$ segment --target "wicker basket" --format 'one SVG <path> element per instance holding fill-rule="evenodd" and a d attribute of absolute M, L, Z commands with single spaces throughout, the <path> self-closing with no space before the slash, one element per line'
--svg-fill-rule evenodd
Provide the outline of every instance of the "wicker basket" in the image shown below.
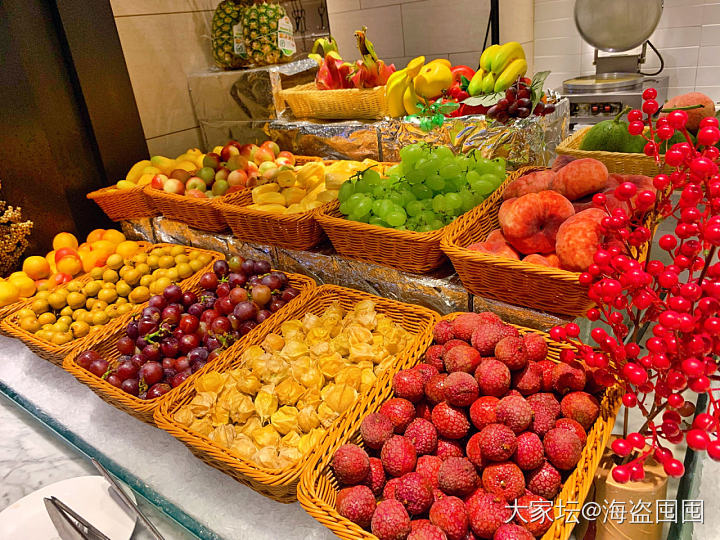
<path fill-rule="evenodd" d="M 252 204 L 252 194 L 246 191 L 242 197 L 233 204 L 219 203 L 218 207 L 236 237 L 242 240 L 297 250 L 308 250 L 322 241 L 325 235 L 321 227 L 315 218 L 319 209 L 293 214 L 280 214 L 247 208 Z"/>
<path fill-rule="evenodd" d="M 227 353 L 223 353 L 214 360 L 192 375 L 184 382 L 161 397 L 148 400 L 144 400 L 126 393 L 115 387 L 76 364 L 75 360 L 81 352 L 90 348 L 100 353 L 102 357 L 110 361 L 115 361 L 121 356 L 115 347 L 118 339 L 125 334 L 123 326 L 108 338 L 106 332 L 103 340 L 92 344 L 92 346 L 74 350 L 63 359 L 62 367 L 93 390 L 100 397 L 105 401 L 144 422 L 154 425 L 153 414 L 163 401 L 172 400 L 183 389 L 189 386 L 199 375 L 219 366 Z M 287 273 L 291 285 L 299 290 L 300 294 L 279 311 L 281 317 L 283 312 L 292 309 L 296 305 L 301 304 L 316 286 L 314 280 L 303 275 Z M 261 330 L 255 329 L 241 338 L 238 343 L 251 339 L 254 334 Z M 196 282 L 188 289 L 198 293 L 202 290 Z M 257 328 L 265 326 L 261 324 Z"/>
<path fill-rule="evenodd" d="M 576 132 L 555 148 L 557 154 L 570 156 L 576 158 L 593 158 L 604 163 L 610 173 L 625 174 L 637 174 L 653 177 L 661 172 L 669 173 L 671 169 L 666 165 L 659 167 L 654 158 L 640 153 L 630 153 L 599 151 L 588 151 L 579 149 L 582 141 L 590 127 L 586 127 Z"/>
<path fill-rule="evenodd" d="M 359 428 L 363 418 L 368 414 L 376 411 L 385 400 L 392 396 L 392 387 L 388 384 L 375 394 L 367 397 L 362 414 L 343 423 L 341 436 L 333 439 L 326 438 L 316 454 L 319 459 L 304 471 L 298 486 L 298 499 L 302 507 L 316 520 L 327 527 L 340 538 L 351 540 L 365 539 L 370 540 L 377 540 L 376 536 L 339 515 L 335 507 L 338 485 L 329 466 L 334 452 L 340 445 L 351 442 L 362 446 Z M 588 434 L 587 442 L 575 470 L 569 475 L 556 499 L 566 504 L 571 501 L 583 502 L 591 486 L 604 449 L 608 442 L 621 401 L 621 390 L 617 387 L 613 387 L 606 392 L 601 402 L 600 415 Z M 575 523 L 568 523 L 564 520 L 555 520 L 541 540 L 568 540 Z M 549 339 L 548 334 L 535 330 L 517 327 L 521 333 L 535 333 L 544 337 L 549 346 L 548 359 L 559 363 L 559 352 L 563 346 Z M 454 313 L 441 318 L 450 321 L 460 313 Z M 419 356 L 411 364 L 418 362 Z"/>
<path fill-rule="evenodd" d="M 131 318 L 147 306 L 147 302 L 142 304 L 138 304 L 127 314 L 120 316 L 101 326 L 93 326 L 87 336 L 73 340 L 63 345 L 56 345 L 39 338 L 20 327 L 18 317 L 14 314 L 2 320 L 0 327 L 5 334 L 23 341 L 28 348 L 36 354 L 56 365 L 61 366 L 66 356 L 77 350 L 86 350 L 100 343 L 109 335 L 113 334 L 126 325 Z M 197 272 L 184 280 L 180 281 L 179 285 L 184 288 L 191 287 L 198 282 L 202 274 L 212 269 L 214 262 L 225 257 L 219 253 L 197 248 L 188 248 L 192 251 L 197 251 L 211 254 L 212 258 L 208 264 Z M 78 280 L 84 284 L 91 280 L 90 274 L 86 274 Z M 148 246 L 148 250 L 169 245 L 170 244 L 156 244 Z"/>
<path fill-rule="evenodd" d="M 463 216 L 459 217 L 452 223 L 438 230 L 426 232 L 404 231 L 349 220 L 339 212 L 339 201 L 328 206 L 321 208 L 316 217 L 338 253 L 351 258 L 392 267 L 404 271 L 415 273 L 426 273 L 439 267 L 447 260 L 441 248 L 441 240 Z M 482 215 L 500 203 L 504 184 L 505 185 L 528 169 L 521 169 L 508 175 L 505 181 L 484 201 L 469 213 Z"/>
<path fill-rule="evenodd" d="M 128 189 L 120 189 L 112 186 L 88 193 L 86 197 L 95 201 L 109 218 L 114 221 L 120 221 L 129 219 L 151 217 L 157 216 L 160 213 L 155 209 L 145 193 L 143 186 L 138 186 Z"/>
<path fill-rule="evenodd" d="M 281 90 L 280 95 L 287 103 L 296 117 L 301 118 L 313 118 L 334 120 L 371 119 L 381 119 L 389 114 L 385 95 L 386 87 L 380 86 L 370 89 L 352 89 L 318 90 L 314 82 L 298 86 L 285 90 Z"/>
<path fill-rule="evenodd" d="M 162 402 L 155 414 L 155 420 L 157 425 L 185 443 L 195 455 L 210 465 L 227 474 L 261 494 L 279 502 L 290 503 L 296 501 L 296 488 L 299 478 L 305 467 L 314 461 L 315 452 L 306 456 L 295 464 L 281 469 L 267 469 L 240 458 L 203 436 L 189 430 L 174 420 L 174 412 L 193 399 L 195 392 L 193 387 L 185 387 L 174 400 Z M 282 317 L 273 318 L 261 331 L 242 343 L 234 345 L 225 357 L 230 360 L 222 366 L 221 370 L 232 369 L 239 365 L 240 352 L 246 345 L 259 344 L 270 332 L 278 332 L 283 321 L 302 317 L 307 313 L 318 314 L 337 300 L 344 309 L 351 309 L 358 301 L 370 299 L 374 301 L 378 311 L 387 315 L 416 336 L 409 346 L 398 354 L 397 370 L 415 362 L 417 358 L 429 345 L 432 339 L 432 329 L 437 318 L 434 312 L 425 308 L 407 304 L 332 285 L 324 285 L 311 292 L 303 303 L 284 313 Z M 355 420 L 363 411 L 361 398 L 338 419 L 323 435 L 323 440 L 334 441 L 338 429 L 343 427 L 348 419 Z M 384 387 L 388 385 L 396 368 L 385 371 L 378 379 L 377 384 Z"/>

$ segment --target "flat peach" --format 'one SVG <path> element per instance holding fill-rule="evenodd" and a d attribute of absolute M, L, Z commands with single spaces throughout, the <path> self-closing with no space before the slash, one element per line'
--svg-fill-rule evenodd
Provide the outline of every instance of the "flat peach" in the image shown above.
<path fill-rule="evenodd" d="M 509 184 L 505 189 L 502 196 L 506 200 L 514 197 L 518 197 L 530 193 L 535 193 L 549 189 L 555 179 L 556 175 L 552 170 L 542 170 L 526 174 L 518 178 Z"/>
<path fill-rule="evenodd" d="M 598 192 L 606 188 L 608 183 L 608 172 L 606 166 L 600 161 L 590 158 L 585 158 L 573 161 L 558 171 L 551 188 L 562 194 L 568 199 L 572 201 L 579 199 L 587 195 Z"/>
<path fill-rule="evenodd" d="M 585 271 L 593 261 L 593 256 L 603 241 L 604 237 L 600 225 L 601 221 L 607 214 L 602 209 L 592 208 L 583 211 L 566 220 L 558 229 L 556 243 L 556 252 L 563 268 L 573 271 Z"/>

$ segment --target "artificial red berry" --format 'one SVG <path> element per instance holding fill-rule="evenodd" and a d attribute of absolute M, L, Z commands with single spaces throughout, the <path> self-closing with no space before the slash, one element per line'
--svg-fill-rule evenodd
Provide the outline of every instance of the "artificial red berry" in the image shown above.
<path fill-rule="evenodd" d="M 716 144 L 720 139 L 720 128 L 713 126 L 707 126 L 705 127 L 701 127 L 698 133 L 697 138 L 698 144 L 705 146 L 712 146 Z"/>
<path fill-rule="evenodd" d="M 673 128 L 678 129 L 684 129 L 687 123 L 688 117 L 687 113 L 681 110 L 677 110 L 669 113 L 667 117 L 668 122 Z"/>
<path fill-rule="evenodd" d="M 705 431 L 698 429 L 692 429 L 686 433 L 686 439 L 688 446 L 694 450 L 705 450 L 708 446 L 710 442 L 709 435 Z"/>
<path fill-rule="evenodd" d="M 642 121 L 643 117 L 643 116 L 642 112 L 638 109 L 634 109 L 628 112 L 628 120 L 629 122 Z"/>
<path fill-rule="evenodd" d="M 645 126 L 642 121 L 633 121 L 629 123 L 628 132 L 632 135 L 636 136 L 642 134 L 644 130 Z"/>
<path fill-rule="evenodd" d="M 652 99 L 648 99 L 643 103 L 642 107 L 642 111 L 648 115 L 652 115 L 656 113 L 659 109 L 659 105 L 656 100 Z"/>
<path fill-rule="evenodd" d="M 645 100 L 655 99 L 657 96 L 657 90 L 654 88 L 650 87 L 645 89 L 642 94 L 642 98 Z"/>
<path fill-rule="evenodd" d="M 627 483 L 630 479 L 631 475 L 629 469 L 625 466 L 616 466 L 612 472 L 613 479 L 620 484 Z"/>

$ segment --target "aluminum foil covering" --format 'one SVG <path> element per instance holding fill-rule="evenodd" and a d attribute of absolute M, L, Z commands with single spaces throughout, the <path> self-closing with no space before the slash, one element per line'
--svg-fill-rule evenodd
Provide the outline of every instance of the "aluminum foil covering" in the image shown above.
<path fill-rule="evenodd" d="M 156 243 L 155 234 L 152 218 L 137 218 L 135 219 L 121 222 L 122 233 L 130 240 L 144 240 L 152 243 Z"/>
<path fill-rule="evenodd" d="M 264 260 L 268 260 L 271 264 L 273 268 L 282 269 L 278 265 L 277 248 L 273 246 L 255 244 L 244 242 L 234 237 L 230 236 L 227 241 L 228 250 L 227 251 L 228 256 L 238 255 L 246 259 Z"/>
<path fill-rule="evenodd" d="M 366 158 L 380 160 L 377 122 L 348 121 L 344 122 L 329 122 L 282 119 L 270 120 L 265 127 L 266 134 L 282 148 L 297 154 L 318 156 L 328 159 L 343 159 L 362 160 Z"/>
<path fill-rule="evenodd" d="M 500 156 L 507 159 L 509 168 L 516 168 L 530 164 L 549 165 L 554 155 L 554 149 L 568 135 L 569 121 L 569 100 L 563 99 L 558 102 L 554 112 L 544 117 L 533 116 L 523 119 L 517 119 L 507 125 L 488 123 L 484 115 L 470 116 L 447 119 L 444 125 L 429 132 L 422 131 L 418 123 L 398 119 L 387 120 L 379 123 L 382 161 L 399 161 L 399 149 L 409 144 L 422 140 L 431 144 L 448 146 L 456 152 L 466 152 L 476 148 L 486 157 L 491 158 Z"/>
<path fill-rule="evenodd" d="M 152 218 L 153 229 L 155 233 L 156 242 L 161 243 L 174 243 L 186 245 L 192 245 L 191 239 L 192 231 L 190 227 L 183 223 L 171 220 L 161 216 Z M 212 234 L 210 233 L 202 233 L 205 234 Z"/>
<path fill-rule="evenodd" d="M 551 314 L 519 306 L 517 306 L 493 299 L 470 295 L 471 299 L 472 311 L 477 312 L 490 311 L 495 313 L 502 318 L 505 322 L 539 330 L 547 331 L 554 326 L 559 325 L 563 325 L 572 320 L 572 317 Z"/>
<path fill-rule="evenodd" d="M 209 120 L 201 120 L 200 125 L 204 147 L 209 150 L 216 146 L 222 146 L 226 144 L 228 140 L 236 140 L 245 143 L 254 143 L 258 145 L 269 139 L 264 130 L 267 120 L 238 121 L 218 120 L 211 121 Z"/>

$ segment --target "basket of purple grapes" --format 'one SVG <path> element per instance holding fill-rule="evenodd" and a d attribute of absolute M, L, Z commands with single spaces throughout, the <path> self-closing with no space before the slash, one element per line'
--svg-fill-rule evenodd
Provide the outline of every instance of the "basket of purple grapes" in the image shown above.
<path fill-rule="evenodd" d="M 84 351 L 74 351 L 63 360 L 63 368 L 92 389 L 104 400 L 147 423 L 153 424 L 153 412 L 163 399 L 170 398 L 174 391 L 206 370 L 217 366 L 224 352 L 252 332 L 259 325 L 289 304 L 296 304 L 316 286 L 314 280 L 306 276 L 273 270 L 267 261 L 244 260 L 234 256 L 230 261 L 220 260 L 213 265 L 213 270 L 202 275 L 196 283 L 183 291 L 176 283 L 166 287 L 162 294 L 151 297 L 139 316 L 125 327 Z"/>

